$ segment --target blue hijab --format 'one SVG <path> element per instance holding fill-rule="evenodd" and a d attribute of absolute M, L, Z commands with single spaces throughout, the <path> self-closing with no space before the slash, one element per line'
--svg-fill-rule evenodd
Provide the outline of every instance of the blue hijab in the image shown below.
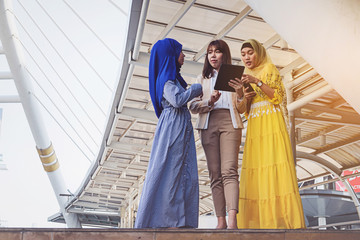
<path fill-rule="evenodd" d="M 149 90 L 151 98 L 157 117 L 159 118 L 163 109 L 161 103 L 165 83 L 169 80 L 175 81 L 177 79 L 185 90 L 187 84 L 180 74 L 180 66 L 178 63 L 178 59 L 182 50 L 182 45 L 178 41 L 169 38 L 165 38 L 165 39 L 157 41 L 152 48 L 151 53 L 149 67 Z"/>

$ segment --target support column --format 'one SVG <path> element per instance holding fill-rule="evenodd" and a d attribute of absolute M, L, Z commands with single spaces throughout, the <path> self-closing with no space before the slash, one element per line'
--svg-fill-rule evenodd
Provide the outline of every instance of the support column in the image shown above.
<path fill-rule="evenodd" d="M 326 217 L 320 217 L 319 215 L 318 220 L 318 226 L 325 226 L 326 224 Z M 328 228 L 324 227 L 320 227 L 319 230 L 325 230 Z"/>
<path fill-rule="evenodd" d="M 289 110 L 288 108 L 289 120 L 288 118 L 289 124 L 289 132 L 291 143 L 293 156 L 295 165 L 296 165 L 296 142 L 295 125 L 296 127 L 295 120 L 295 115 L 293 110 Z M 289 87 L 288 88 L 288 83 L 293 81 L 292 73 L 288 72 L 283 77 L 285 88 L 287 100 L 287 104 L 289 104 L 293 102 L 294 101 L 293 96 L 293 89 Z"/>
<path fill-rule="evenodd" d="M 132 219 L 133 219 L 132 208 L 133 200 L 132 202 L 132 197 L 129 198 L 128 213 L 128 222 L 127 224 L 129 228 L 133 228 Z"/>
<path fill-rule="evenodd" d="M 126 209 L 123 207 L 121 207 L 120 214 L 121 217 L 120 224 L 119 228 L 125 228 L 126 226 L 125 227 L 126 221 L 125 222 L 126 214 Z"/>
<path fill-rule="evenodd" d="M 57 199 L 62 214 L 68 227 L 73 228 L 80 228 L 81 225 L 76 214 L 74 213 L 67 213 L 65 209 L 67 202 L 67 197 L 59 196 L 68 192 L 61 172 L 59 167 L 59 163 L 48 135 L 43 122 L 39 105 L 34 96 L 34 92 L 31 79 L 25 68 L 24 62 L 22 58 L 22 52 L 19 44 L 13 37 L 18 35 L 14 21 L 12 8 L 10 0 L 2 0 L 0 3 L 0 37 L 8 63 L 10 67 L 17 90 L 34 139 L 36 144 L 37 149 L 45 171 L 46 171 Z"/>
<path fill-rule="evenodd" d="M 295 165 L 296 167 L 296 158 L 297 160 L 296 151 L 296 140 L 295 123 L 295 116 L 293 111 L 289 113 L 290 123 L 290 136 L 292 148 L 293 156 Z"/>

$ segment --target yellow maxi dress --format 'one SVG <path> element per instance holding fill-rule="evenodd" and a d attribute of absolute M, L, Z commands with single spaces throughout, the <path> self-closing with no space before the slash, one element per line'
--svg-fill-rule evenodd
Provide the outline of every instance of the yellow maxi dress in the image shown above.
<path fill-rule="evenodd" d="M 253 98 L 250 111 L 246 115 L 248 119 L 248 124 L 242 166 L 240 182 L 239 211 L 237 218 L 239 228 L 262 229 L 290 229 L 305 228 L 303 210 L 298 188 L 294 162 L 291 145 L 283 115 L 281 103 L 285 96 L 283 83 L 279 74 L 275 66 L 271 63 L 265 65 L 263 70 L 257 73 L 257 78 L 261 80 L 275 90 L 274 99 L 269 99 L 254 83 L 252 86 L 258 94 Z"/>

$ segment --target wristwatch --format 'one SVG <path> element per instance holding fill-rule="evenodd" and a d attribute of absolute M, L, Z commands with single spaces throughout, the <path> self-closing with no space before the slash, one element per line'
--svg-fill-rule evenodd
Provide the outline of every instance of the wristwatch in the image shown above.
<path fill-rule="evenodd" d="M 259 80 L 256 85 L 259 87 L 261 87 L 263 84 L 264 83 L 260 80 Z"/>

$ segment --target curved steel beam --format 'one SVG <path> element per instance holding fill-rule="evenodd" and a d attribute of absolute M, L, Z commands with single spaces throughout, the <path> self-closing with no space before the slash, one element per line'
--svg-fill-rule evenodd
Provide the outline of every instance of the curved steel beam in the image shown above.
<path fill-rule="evenodd" d="M 358 215 L 359 219 L 360 217 L 360 204 L 359 199 L 358 199 L 354 190 L 346 178 L 341 177 L 342 171 L 342 170 L 337 167 L 333 164 L 318 156 L 312 154 L 299 151 L 296 152 L 297 159 L 298 158 L 300 158 L 314 162 L 320 165 L 325 168 L 335 176 L 344 184 L 348 191 L 353 201 L 357 211 Z"/>

